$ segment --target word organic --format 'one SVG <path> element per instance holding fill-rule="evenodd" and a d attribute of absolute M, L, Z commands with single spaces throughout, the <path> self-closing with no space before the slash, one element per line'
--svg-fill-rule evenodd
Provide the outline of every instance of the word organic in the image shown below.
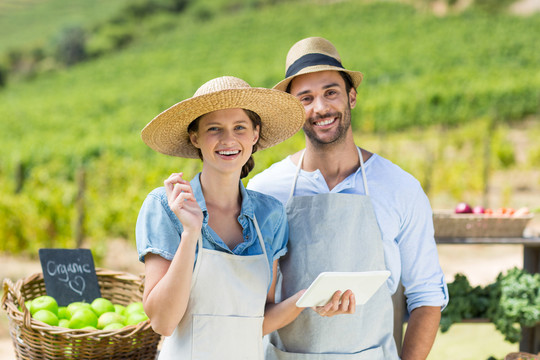
<path fill-rule="evenodd" d="M 58 276 L 58 280 L 66 282 L 69 281 L 70 274 L 88 274 L 92 273 L 91 265 L 87 264 L 79 264 L 75 263 L 65 264 L 57 264 L 53 261 L 47 261 L 46 267 L 47 273 L 51 276 Z"/>

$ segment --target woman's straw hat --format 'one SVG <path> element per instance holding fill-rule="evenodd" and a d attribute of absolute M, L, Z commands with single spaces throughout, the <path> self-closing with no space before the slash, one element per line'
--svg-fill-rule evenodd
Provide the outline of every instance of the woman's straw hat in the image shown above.
<path fill-rule="evenodd" d="M 359 86 L 364 76 L 361 72 L 348 70 L 343 67 L 339 54 L 333 44 L 329 41 L 320 37 L 311 37 L 301 40 L 292 46 L 287 55 L 286 62 L 286 78 L 273 87 L 275 89 L 286 91 L 288 85 L 294 77 L 304 74 L 330 70 L 346 72 L 351 78 L 355 89 Z"/>
<path fill-rule="evenodd" d="M 302 126 L 305 120 L 305 114 L 303 106 L 294 96 L 277 90 L 251 87 L 246 81 L 230 76 L 224 76 L 209 81 L 201 86 L 192 97 L 176 104 L 161 113 L 145 126 L 141 134 L 143 141 L 151 148 L 161 153 L 174 156 L 189 158 L 199 158 L 198 151 L 189 140 L 188 125 L 200 116 L 218 110 L 237 108 L 250 110 L 258 114 L 261 119 L 261 131 L 257 149 L 264 149 L 280 143 L 295 134 Z"/>

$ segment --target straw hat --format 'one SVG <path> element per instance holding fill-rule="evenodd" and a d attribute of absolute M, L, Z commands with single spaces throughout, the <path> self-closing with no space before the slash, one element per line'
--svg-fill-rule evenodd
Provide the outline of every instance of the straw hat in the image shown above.
<path fill-rule="evenodd" d="M 288 85 L 293 78 L 299 75 L 316 72 L 331 70 L 346 72 L 351 78 L 355 89 L 359 86 L 364 76 L 361 72 L 348 70 L 343 67 L 339 54 L 333 44 L 329 41 L 320 37 L 311 37 L 301 40 L 292 46 L 287 55 L 286 62 L 286 78 L 273 87 L 275 89 L 286 91 Z"/>
<path fill-rule="evenodd" d="M 285 140 L 295 134 L 301 127 L 305 120 L 305 114 L 303 106 L 294 96 L 277 90 L 251 87 L 247 82 L 236 77 L 224 76 L 209 81 L 201 86 L 192 97 L 176 104 L 161 113 L 145 126 L 141 133 L 142 139 L 149 147 L 161 153 L 174 156 L 189 158 L 198 158 L 198 152 L 189 139 L 188 130 L 188 125 L 200 116 L 217 110 L 239 108 L 250 110 L 258 114 L 262 122 L 258 150 L 268 148 Z"/>

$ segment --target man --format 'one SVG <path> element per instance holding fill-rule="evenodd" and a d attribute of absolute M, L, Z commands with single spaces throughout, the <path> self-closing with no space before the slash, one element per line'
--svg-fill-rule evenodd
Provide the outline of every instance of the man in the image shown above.
<path fill-rule="evenodd" d="M 321 271 L 353 271 L 390 270 L 391 275 L 386 284 L 364 305 L 355 306 L 354 294 L 337 292 L 328 306 L 304 310 L 292 323 L 271 334 L 266 351 L 267 359 L 309 359 L 328 360 L 351 359 L 399 359 L 393 335 L 393 308 L 391 296 L 402 281 L 410 315 L 402 349 L 402 359 L 425 359 L 430 351 L 438 329 L 441 311 L 448 303 L 448 293 L 437 255 L 430 204 L 418 181 L 390 161 L 356 146 L 351 126 L 351 110 L 356 104 L 356 89 L 363 79 L 362 73 L 345 69 L 336 48 L 327 40 L 322 38 L 307 38 L 293 45 L 286 57 L 286 78 L 273 88 L 289 92 L 300 100 L 306 111 L 306 121 L 303 127 L 306 140 L 305 149 L 282 160 L 256 176 L 248 183 L 248 188 L 272 195 L 286 204 L 290 230 L 289 253 L 280 263 L 282 273 L 281 298 L 286 298 L 307 287 Z"/>

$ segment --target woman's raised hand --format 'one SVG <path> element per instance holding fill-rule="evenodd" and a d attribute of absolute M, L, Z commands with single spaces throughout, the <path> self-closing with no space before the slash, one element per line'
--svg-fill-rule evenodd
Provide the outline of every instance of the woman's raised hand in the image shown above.
<path fill-rule="evenodd" d="M 182 178 L 183 173 L 173 173 L 164 182 L 169 207 L 176 215 L 184 228 L 184 231 L 199 233 L 202 227 L 203 215 L 199 205 L 196 200 L 189 182 Z"/>

